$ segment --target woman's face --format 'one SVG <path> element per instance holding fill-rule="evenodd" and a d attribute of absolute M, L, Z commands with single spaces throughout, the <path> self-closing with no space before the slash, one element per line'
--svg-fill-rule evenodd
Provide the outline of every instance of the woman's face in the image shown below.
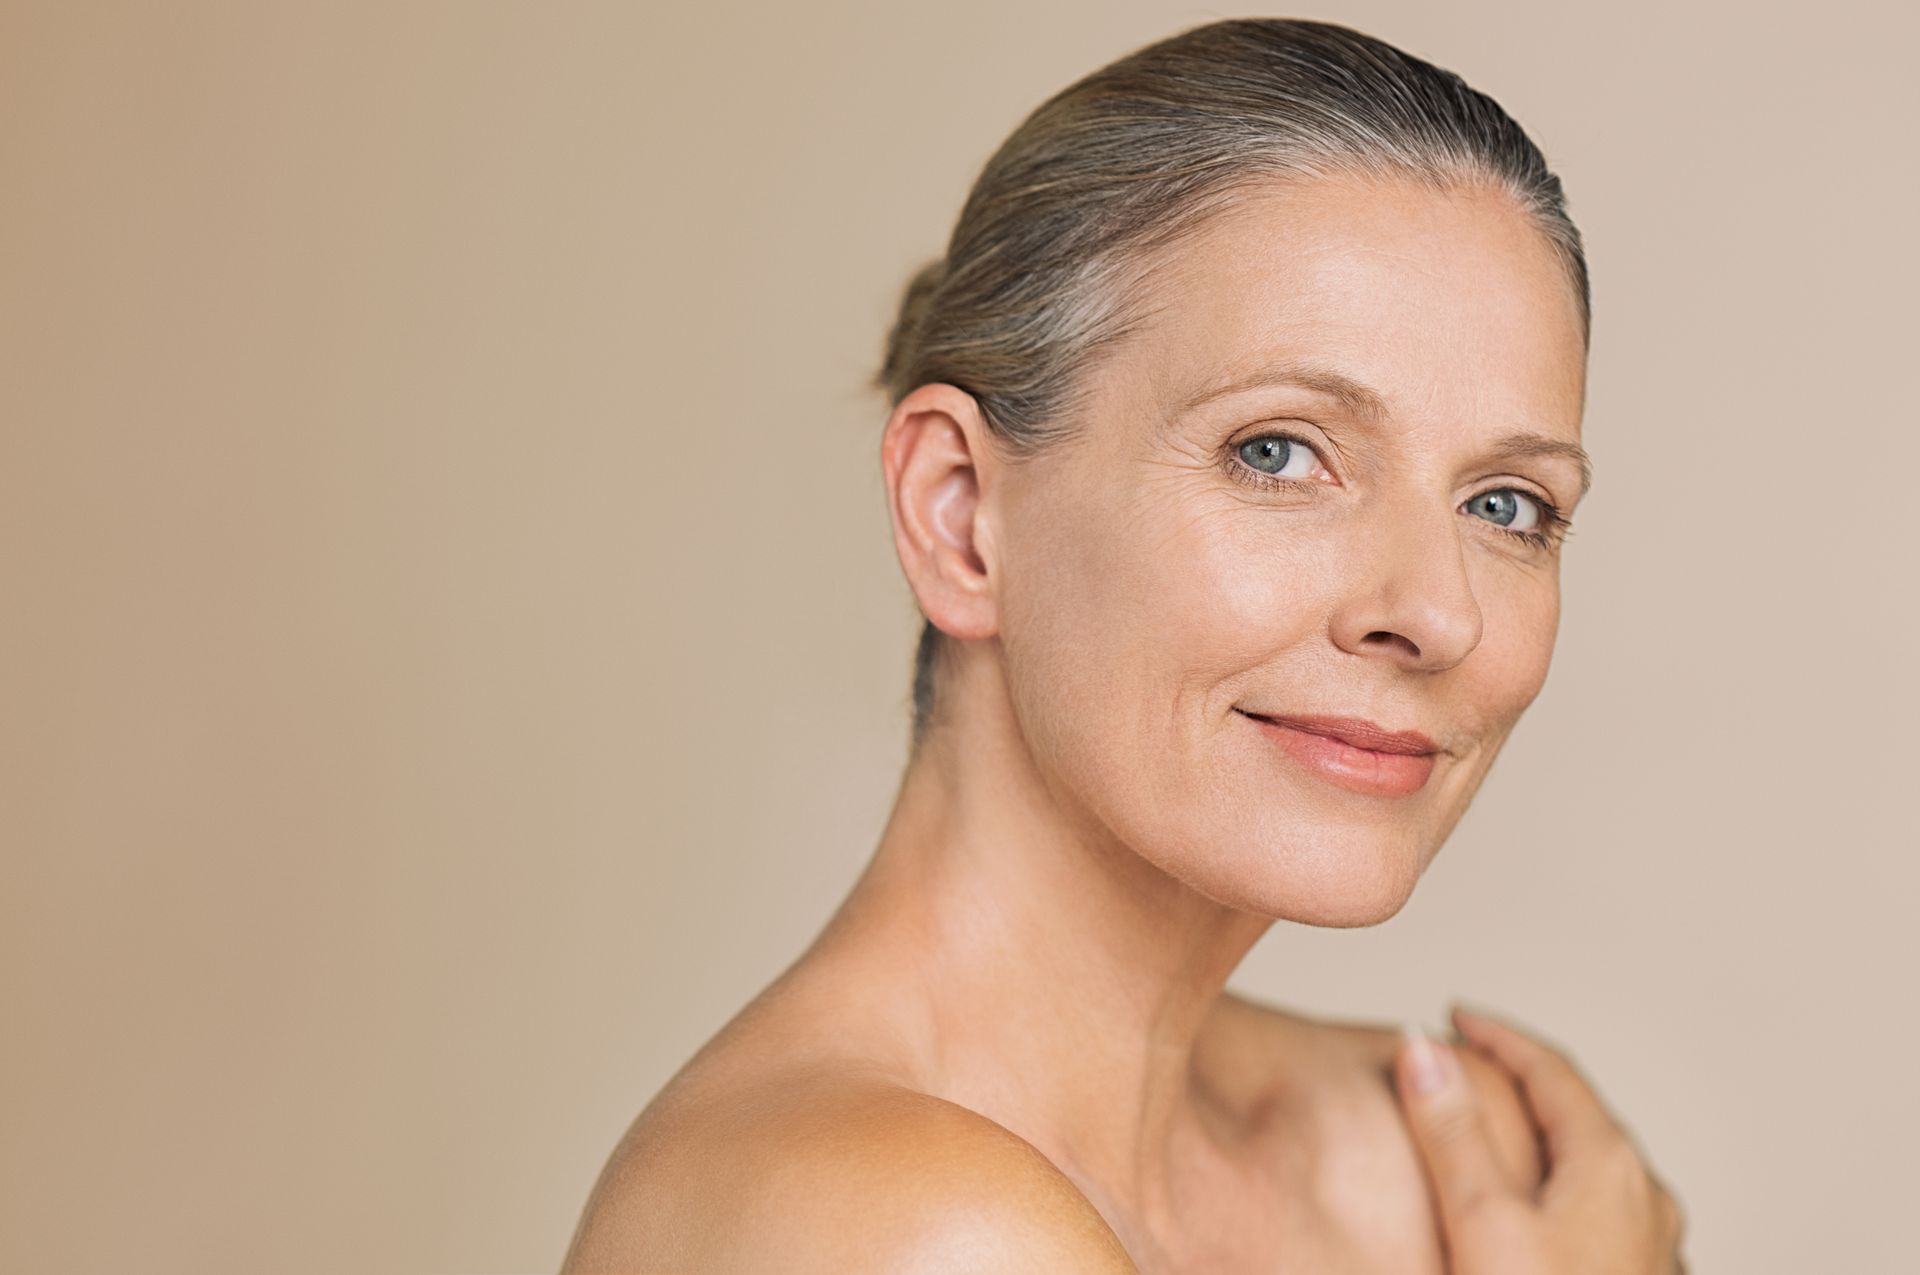
<path fill-rule="evenodd" d="M 1546 676 L 1558 621 L 1558 523 L 1584 494 L 1579 438 L 1586 368 L 1574 290 L 1543 234 L 1501 194 L 1344 179 L 1262 187 L 1165 256 L 1150 285 L 1151 316 L 1097 367 L 1078 438 L 999 472 L 992 490 L 999 630 L 1010 697 L 1038 764 L 1114 837 L 1203 893 L 1244 910 L 1321 925 L 1377 924 L 1401 908 Z M 1271 724 L 1258 719 L 1342 718 L 1430 738 L 1431 752 L 1390 754 L 1342 723 Z"/>

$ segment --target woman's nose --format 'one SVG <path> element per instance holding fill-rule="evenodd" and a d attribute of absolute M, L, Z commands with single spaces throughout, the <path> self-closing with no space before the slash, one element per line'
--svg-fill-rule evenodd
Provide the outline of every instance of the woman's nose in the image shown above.
<path fill-rule="evenodd" d="M 1483 619 L 1468 572 L 1465 545 L 1453 520 L 1461 515 L 1450 512 L 1440 518 L 1397 516 L 1362 533 L 1369 551 L 1357 556 L 1348 590 L 1332 619 L 1332 639 L 1350 653 L 1390 658 L 1410 670 L 1439 671 L 1458 665 L 1480 643 Z"/>

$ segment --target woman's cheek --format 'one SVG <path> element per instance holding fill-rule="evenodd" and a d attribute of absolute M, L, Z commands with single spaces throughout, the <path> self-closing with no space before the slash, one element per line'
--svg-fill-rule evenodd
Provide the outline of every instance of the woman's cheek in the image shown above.
<path fill-rule="evenodd" d="M 1237 656 L 1255 663 L 1270 653 L 1288 648 L 1324 628 L 1327 559 L 1338 557 L 1326 531 L 1297 524 L 1282 529 L 1272 518 L 1251 518 L 1241 509 L 1239 518 L 1221 517 L 1201 526 L 1176 555 L 1168 555 L 1170 565 L 1156 590 L 1164 599 L 1161 609 L 1171 632 L 1190 656 L 1204 651 L 1233 663 Z"/>
<path fill-rule="evenodd" d="M 1490 595 L 1481 644 L 1473 655 L 1484 703 L 1504 705 L 1503 718 L 1514 718 L 1529 705 L 1542 689 L 1549 669 L 1557 632 L 1559 605 L 1557 581 L 1535 578 L 1506 581 L 1487 590 Z"/>

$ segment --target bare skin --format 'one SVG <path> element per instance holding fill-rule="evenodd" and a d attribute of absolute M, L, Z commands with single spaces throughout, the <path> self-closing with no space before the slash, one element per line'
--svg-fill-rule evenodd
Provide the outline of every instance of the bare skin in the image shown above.
<path fill-rule="evenodd" d="M 858 1019 L 850 1004 L 885 1007 L 822 966 L 797 966 L 722 1031 L 646 1109 L 609 1161 L 563 1268 L 566 1272 L 963 1271 L 1425 1272 L 1442 1270 L 1437 1219 L 1389 1084 L 1397 1033 L 1374 1025 L 1319 1022 L 1223 994 L 1198 1042 L 1194 1088 L 1205 1126 L 1183 1128 L 1164 1168 L 1172 1194 L 1150 1214 L 1129 1212 L 1091 1179 L 1078 1179 L 1002 1123 L 939 1095 L 941 1069 L 881 1023 L 823 1042 L 821 1024 Z M 1491 1125 L 1499 1172 L 1516 1191 L 1535 1188 L 1541 1167 L 1534 1132 L 1504 1071 L 1471 1051 L 1468 1072 Z M 1273 1069 L 1296 1058 L 1301 1069 L 1280 1078 Z"/>
<path fill-rule="evenodd" d="M 872 863 L 812 947 L 680 1071 L 629 1130 L 596 1187 L 566 1260 L 566 1271 L 747 1271 L 1442 1272 L 1451 1259 L 1434 1166 L 1481 1173 L 1481 1186 L 1530 1200 L 1548 1174 L 1542 1119 L 1507 1057 L 1462 1047 L 1475 1119 L 1409 1128 L 1395 1027 L 1313 1019 L 1226 993 L 1228 976 L 1275 919 L 1339 926 L 1377 925 L 1403 907 L 1546 676 L 1559 615 L 1559 551 L 1548 510 L 1569 516 L 1586 489 L 1578 445 L 1586 362 L 1572 289 L 1545 239 L 1500 193 L 1342 179 L 1257 188 L 1160 262 L 1149 278 L 1152 313 L 1093 373 L 1083 433 L 1033 459 L 1004 456 L 971 397 L 951 385 L 926 384 L 899 402 L 884 431 L 883 463 L 901 566 L 923 610 L 949 637 L 936 727 L 910 761 Z M 1429 780 L 1409 796 L 1354 792 L 1293 760 L 1249 714 L 1341 714 L 1432 736 L 1438 750 Z M 1376 412 L 1312 374 L 1220 394 L 1222 386 L 1279 369 L 1335 372 L 1378 396 Z M 1285 471 L 1240 473 L 1275 434 Z M 1477 1159 L 1438 1153 L 1454 1127 L 1473 1130 Z"/>

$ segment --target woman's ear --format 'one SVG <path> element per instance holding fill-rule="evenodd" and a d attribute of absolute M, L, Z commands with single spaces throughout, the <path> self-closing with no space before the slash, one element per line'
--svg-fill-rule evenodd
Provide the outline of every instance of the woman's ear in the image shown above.
<path fill-rule="evenodd" d="M 985 638 L 997 633 L 997 602 L 993 594 L 991 534 L 982 493 L 990 484 L 995 468 L 986 421 L 975 398 L 949 383 L 928 383 L 915 388 L 896 405 L 882 433 L 881 461 L 897 551 L 904 573 L 924 616 L 945 634 L 960 639 Z"/>

